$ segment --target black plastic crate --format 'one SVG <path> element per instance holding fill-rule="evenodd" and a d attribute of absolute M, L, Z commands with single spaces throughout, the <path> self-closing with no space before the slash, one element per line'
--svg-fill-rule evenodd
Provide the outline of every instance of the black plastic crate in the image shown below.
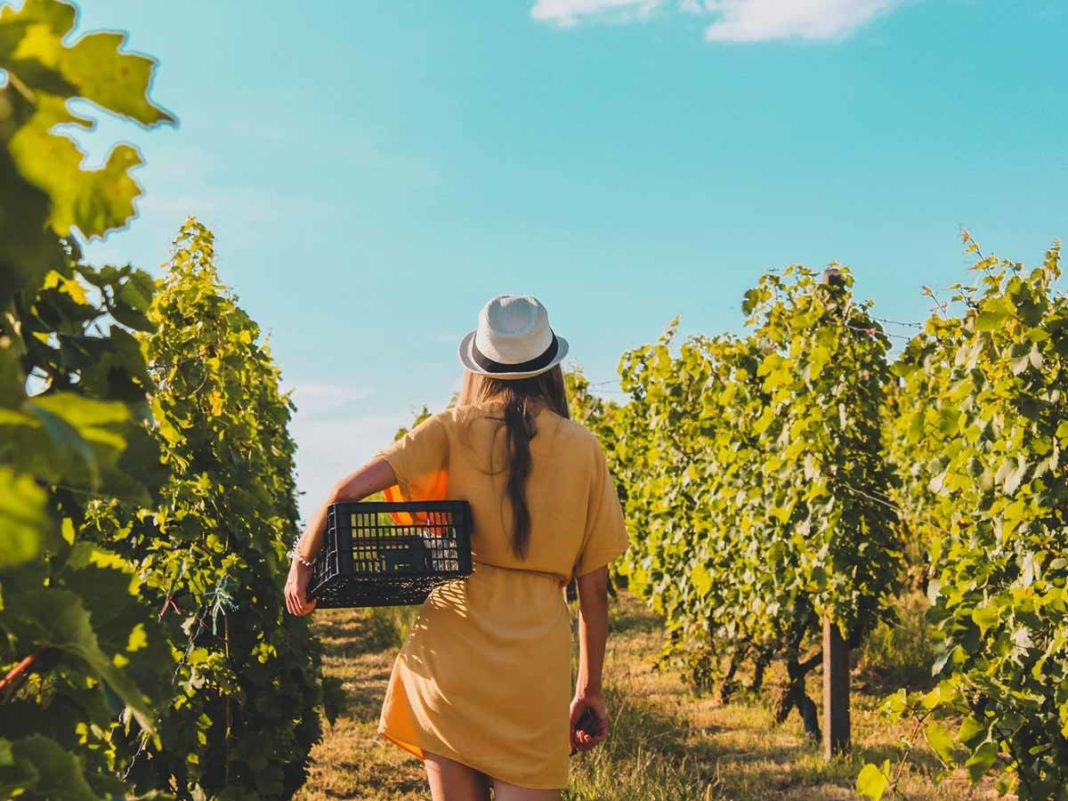
<path fill-rule="evenodd" d="M 422 603 L 434 587 L 446 581 L 464 578 L 472 573 L 470 541 L 472 522 L 470 506 L 467 501 L 426 501 L 422 502 L 338 502 L 329 507 L 323 546 L 317 555 L 309 587 L 309 597 L 318 599 L 317 608 L 411 605 Z"/>

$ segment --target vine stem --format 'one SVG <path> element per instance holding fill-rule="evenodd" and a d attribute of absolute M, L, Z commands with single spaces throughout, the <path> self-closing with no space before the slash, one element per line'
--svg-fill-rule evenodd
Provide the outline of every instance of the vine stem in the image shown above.
<path fill-rule="evenodd" d="M 232 700 L 229 694 L 226 697 L 226 704 L 225 711 L 226 715 L 225 730 L 225 741 L 227 745 L 227 752 L 224 763 L 224 786 L 229 786 L 230 762 L 228 753 L 232 727 Z M 228 664 L 230 655 L 229 648 L 229 617 L 224 616 L 224 649 Z"/>
<path fill-rule="evenodd" d="M 46 646 L 42 646 L 24 658 L 14 667 L 8 672 L 0 682 L 0 693 L 6 689 L 33 664 L 36 659 L 46 650 Z"/>
<path fill-rule="evenodd" d="M 897 764 L 890 782 L 889 788 L 900 801 L 908 801 L 906 796 L 900 789 L 900 784 L 904 768 L 915 746 L 915 743 L 919 736 L 923 725 L 931 713 L 929 711 L 921 715 L 914 726 L 910 735 L 907 739 L 906 744 L 900 759 Z"/>

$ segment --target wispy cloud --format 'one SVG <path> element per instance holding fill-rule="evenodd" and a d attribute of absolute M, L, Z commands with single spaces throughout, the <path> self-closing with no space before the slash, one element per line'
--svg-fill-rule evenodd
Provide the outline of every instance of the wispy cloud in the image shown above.
<path fill-rule="evenodd" d="M 847 35 L 882 12 L 887 11 L 899 4 L 901 0 L 720 0 L 706 5 L 709 11 L 720 16 L 706 31 L 706 39 L 713 41 L 732 41 L 739 42 L 794 38 L 813 40 L 826 40 L 839 38 Z"/>
<path fill-rule="evenodd" d="M 297 445 L 296 460 L 297 484 L 301 517 L 306 522 L 331 489 L 338 481 L 370 460 L 376 452 L 390 444 L 398 428 L 410 422 L 413 416 L 401 410 L 387 413 L 355 412 L 345 415 L 317 416 L 298 410 L 290 425 L 290 431 Z"/>
<path fill-rule="evenodd" d="M 663 0 L 536 0 L 530 15 L 535 19 L 563 26 L 572 26 L 584 18 L 604 20 L 627 21 L 648 18 L 656 8 L 663 4 Z"/>
<path fill-rule="evenodd" d="M 345 384 L 327 383 L 312 383 L 307 382 L 294 385 L 283 384 L 280 388 L 283 392 L 292 390 L 292 397 L 298 412 L 309 417 L 321 417 L 350 409 L 355 402 L 365 400 L 373 394 L 370 390 L 364 387 Z"/>
<path fill-rule="evenodd" d="M 365 387 L 353 384 L 324 382 L 284 382 L 280 388 L 283 392 L 291 390 L 297 409 L 290 423 L 290 431 L 297 445 L 296 466 L 301 516 L 306 522 L 336 482 L 371 459 L 375 452 L 392 442 L 398 428 L 409 423 L 413 415 L 412 410 L 397 409 L 387 413 L 373 409 L 370 401 L 375 393 Z"/>
<path fill-rule="evenodd" d="M 750 42 L 782 39 L 829 40 L 845 37 L 875 17 L 901 4 L 904 0 L 677 0 L 670 8 L 683 12 L 708 17 L 712 23 L 705 29 L 705 38 L 710 41 L 727 42 Z M 669 5 L 663 0 L 536 0 L 531 12 L 533 19 L 570 27 L 584 21 L 607 21 L 624 22 L 647 19 L 662 6 Z"/>

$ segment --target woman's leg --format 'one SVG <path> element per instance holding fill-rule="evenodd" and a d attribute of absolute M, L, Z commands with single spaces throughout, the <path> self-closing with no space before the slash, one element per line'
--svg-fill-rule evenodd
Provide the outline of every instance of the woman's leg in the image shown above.
<path fill-rule="evenodd" d="M 490 784 L 486 776 L 470 767 L 436 754 L 425 752 L 425 767 L 433 801 L 490 801 Z"/>
<path fill-rule="evenodd" d="M 561 795 L 561 790 L 550 790 L 525 788 L 503 782 L 497 779 L 490 778 L 494 792 L 494 801 L 560 801 Z"/>

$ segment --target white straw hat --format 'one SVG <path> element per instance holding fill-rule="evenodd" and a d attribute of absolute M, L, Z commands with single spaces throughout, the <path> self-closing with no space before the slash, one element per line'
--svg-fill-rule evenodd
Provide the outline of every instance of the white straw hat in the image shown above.
<path fill-rule="evenodd" d="M 468 333 L 461 341 L 459 347 L 459 358 L 464 367 L 472 372 L 500 379 L 515 379 L 531 377 L 544 373 L 563 360 L 569 351 L 568 342 L 550 329 L 546 308 L 533 296 L 501 295 L 490 300 L 480 311 L 477 329 Z"/>

